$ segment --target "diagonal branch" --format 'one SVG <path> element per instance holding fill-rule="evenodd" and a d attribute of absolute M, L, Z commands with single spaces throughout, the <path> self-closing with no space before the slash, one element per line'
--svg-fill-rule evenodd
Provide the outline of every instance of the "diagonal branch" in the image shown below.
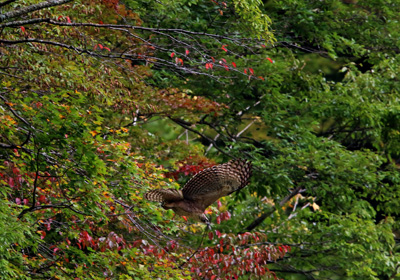
<path fill-rule="evenodd" d="M 1 3 L 0 2 L 0 7 L 6 6 L 7 5 L 16 1 L 17 0 L 7 0 L 5 1 Z"/>
<path fill-rule="evenodd" d="M 209 142 L 209 143 L 213 144 L 216 149 L 223 154 L 229 157 L 230 158 L 234 157 L 216 145 L 216 141 L 209 137 L 190 127 L 188 123 L 182 120 L 175 118 L 170 118 L 172 121 L 184 128 L 198 135 Z"/>
<path fill-rule="evenodd" d="M 251 225 L 247 226 L 245 230 L 247 231 L 251 231 L 252 230 L 258 226 L 269 216 L 277 209 L 277 208 L 276 204 L 271 210 L 265 213 L 264 213 L 250 224 Z M 286 204 L 289 200 L 301 191 L 302 187 L 299 186 L 290 193 L 290 194 L 283 198 L 279 204 L 279 207 L 281 207 Z"/>
<path fill-rule="evenodd" d="M 4 98 L 1 94 L 5 93 L 3 92 L 4 93 L 0 93 L 0 99 L 2 99 L 3 100 L 5 104 L 14 116 L 20 120 L 29 127 L 33 129 L 35 129 L 29 122 L 17 114 L 17 113 L 9 104 L 9 103 L 6 98 Z"/>
<path fill-rule="evenodd" d="M 35 11 L 50 7 L 55 6 L 61 5 L 73 1 L 71 0 L 48 0 L 50 1 L 43 2 L 25 7 L 20 9 L 11 11 L 6 13 L 0 14 L 0 22 L 3 22 L 8 19 L 24 15 L 29 13 Z"/>

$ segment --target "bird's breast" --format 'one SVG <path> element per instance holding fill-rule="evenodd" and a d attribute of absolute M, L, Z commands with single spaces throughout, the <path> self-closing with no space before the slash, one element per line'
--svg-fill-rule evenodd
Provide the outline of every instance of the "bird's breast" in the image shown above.
<path fill-rule="evenodd" d="M 181 216 L 197 217 L 199 214 L 203 214 L 204 211 L 198 206 L 197 206 L 195 202 L 188 200 L 181 200 L 181 201 L 165 203 L 163 204 L 163 208 L 166 209 L 171 209 L 177 214 Z"/>

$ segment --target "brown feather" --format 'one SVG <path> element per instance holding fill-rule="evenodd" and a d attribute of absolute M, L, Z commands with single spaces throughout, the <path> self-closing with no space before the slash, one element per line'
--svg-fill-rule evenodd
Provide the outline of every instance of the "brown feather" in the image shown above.
<path fill-rule="evenodd" d="M 182 193 L 185 199 L 196 201 L 204 210 L 211 204 L 221 197 L 228 195 L 235 191 L 239 190 L 244 187 L 249 183 L 249 179 L 251 175 L 251 163 L 243 160 L 237 160 L 235 161 L 231 161 L 227 163 L 215 166 L 206 169 L 197 174 L 190 180 L 186 184 L 182 189 Z"/>
<path fill-rule="evenodd" d="M 145 193 L 144 198 L 151 201 L 161 202 L 164 209 L 172 209 L 176 214 L 197 218 L 204 222 L 209 223 L 204 213 L 206 208 L 221 197 L 228 195 L 245 187 L 249 182 L 252 166 L 251 162 L 243 160 L 236 160 L 209 168 L 200 172 L 190 179 L 181 190 L 171 189 L 163 189 L 153 190 Z"/>
<path fill-rule="evenodd" d="M 151 201 L 160 202 L 164 203 L 165 202 L 172 202 L 182 200 L 183 198 L 182 192 L 180 190 L 172 189 L 159 189 L 157 190 L 153 190 L 146 193 L 145 192 L 144 198 Z"/>

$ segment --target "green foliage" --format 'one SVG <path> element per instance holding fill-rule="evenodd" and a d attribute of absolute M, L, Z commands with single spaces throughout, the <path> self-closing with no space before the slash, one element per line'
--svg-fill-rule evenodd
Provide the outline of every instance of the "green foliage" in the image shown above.
<path fill-rule="evenodd" d="M 3 19 L 0 43 L 1 78 L 0 113 L 0 278 L 112 279 L 191 279 L 196 277 L 250 279 L 265 277 L 289 279 L 393 279 L 399 275 L 400 183 L 399 166 L 400 131 L 399 82 L 399 1 L 359 1 L 355 0 L 309 1 L 229 1 L 127 1 L 123 3 L 105 0 L 100 2 L 80 1 L 38 10 L 20 17 Z M 197 172 L 216 163 L 239 157 L 251 160 L 254 168 L 250 185 L 238 193 L 222 199 L 207 212 L 213 224 L 213 231 L 203 234 L 203 225 L 179 217 L 143 199 L 143 193 L 154 188 L 178 188 Z M 21 3 L 11 2 L 2 7 L 2 14 L 15 11 Z M 37 0 L 22 5 L 36 5 Z"/>

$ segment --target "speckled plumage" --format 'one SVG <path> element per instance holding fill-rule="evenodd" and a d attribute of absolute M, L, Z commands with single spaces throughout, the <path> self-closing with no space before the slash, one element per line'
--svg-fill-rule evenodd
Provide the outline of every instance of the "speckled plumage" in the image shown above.
<path fill-rule="evenodd" d="M 245 187 L 249 182 L 252 167 L 251 162 L 243 160 L 234 160 L 223 164 L 217 165 L 199 172 L 188 181 L 181 190 L 169 189 L 163 189 L 148 191 L 144 196 L 147 200 L 161 202 L 164 209 L 171 209 L 179 215 L 192 217 L 208 223 L 208 221 L 204 213 L 207 207 L 222 197 L 228 195 Z"/>

